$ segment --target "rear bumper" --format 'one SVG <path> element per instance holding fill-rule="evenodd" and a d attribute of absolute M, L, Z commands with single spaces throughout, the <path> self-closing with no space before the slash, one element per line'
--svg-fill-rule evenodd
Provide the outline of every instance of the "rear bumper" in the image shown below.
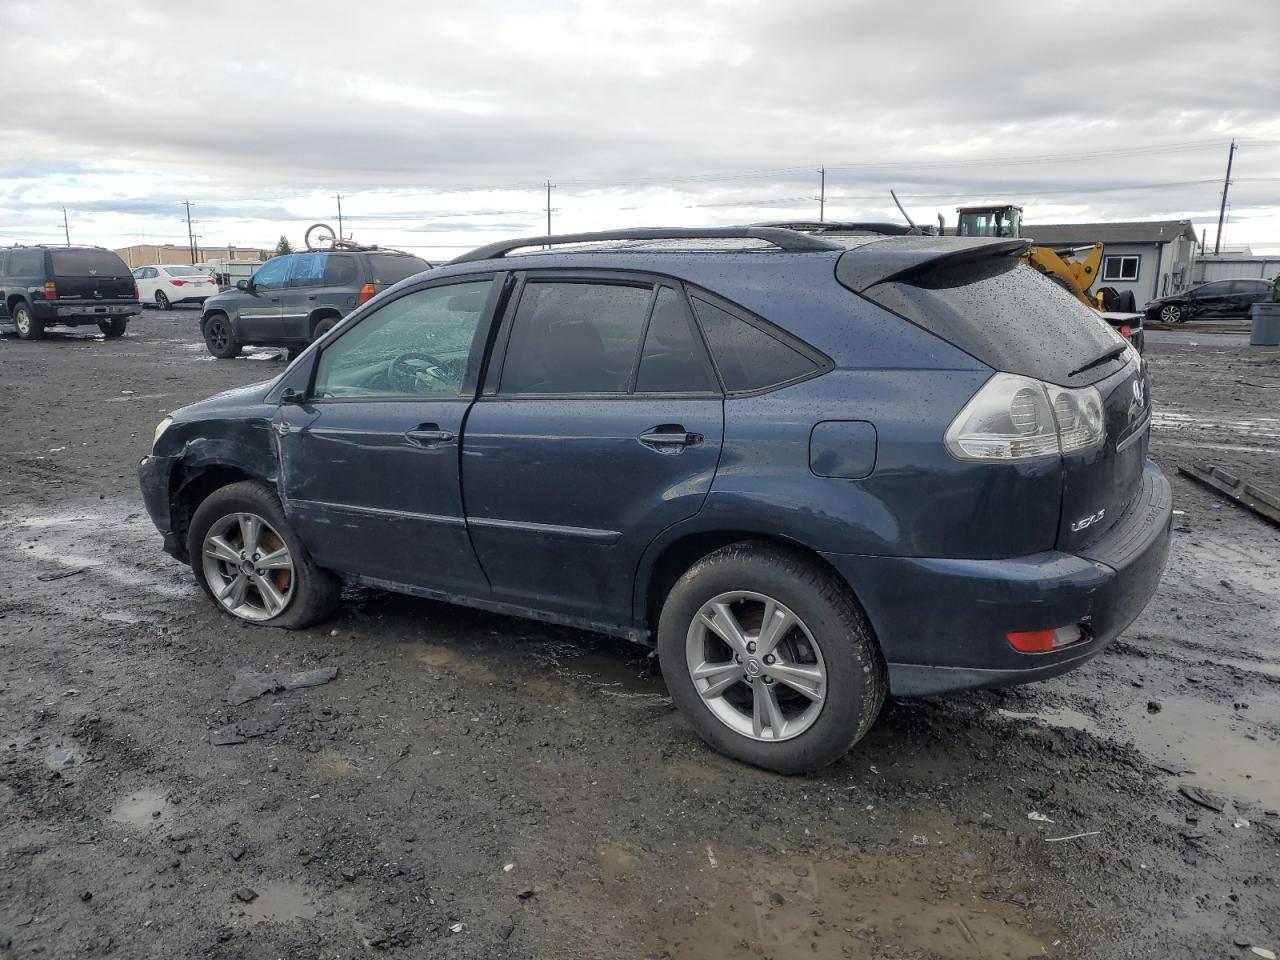
<path fill-rule="evenodd" d="M 146 456 L 140 461 L 137 470 L 141 490 L 146 509 L 158 531 L 164 536 L 164 550 L 178 559 L 183 559 L 185 550 L 173 531 L 172 504 L 170 495 L 173 471 L 179 457 Z"/>
<path fill-rule="evenodd" d="M 33 314 L 38 319 L 47 324 L 74 324 L 90 323 L 105 319 L 131 316 L 140 312 L 141 307 L 138 301 L 75 301 L 69 302 L 33 301 L 31 305 Z"/>
<path fill-rule="evenodd" d="M 890 691 L 895 695 L 923 695 L 961 689 L 1010 685 L 1048 678 L 1079 666 L 1102 650 L 1135 620 L 1155 593 L 1167 560 L 1172 512 L 1171 488 L 1159 468 L 1149 460 L 1144 469 L 1142 490 L 1121 519 L 1081 555 L 1052 551 L 1004 560 L 964 560 L 824 555 L 854 588 L 874 628 L 889 667 Z M 1033 654 L 1017 652 L 1006 641 L 1007 632 L 1050 629 L 1080 623 L 1089 638 L 1053 652 Z"/>

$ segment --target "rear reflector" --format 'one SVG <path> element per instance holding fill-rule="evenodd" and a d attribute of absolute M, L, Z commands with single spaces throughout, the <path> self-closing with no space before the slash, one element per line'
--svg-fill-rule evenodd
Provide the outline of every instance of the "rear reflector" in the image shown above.
<path fill-rule="evenodd" d="M 1016 631 L 1007 633 L 1007 641 L 1015 650 L 1025 653 L 1039 653 L 1048 652 L 1077 643 L 1087 637 L 1087 631 L 1077 623 L 1055 629 L 1028 631 Z"/>
<path fill-rule="evenodd" d="M 51 281 L 44 283 L 44 298 L 47 300 L 57 300 L 58 295 L 55 283 Z"/>
<path fill-rule="evenodd" d="M 373 297 L 377 291 L 376 286 L 372 283 L 366 283 L 360 289 L 357 300 L 357 305 L 362 305 Z"/>

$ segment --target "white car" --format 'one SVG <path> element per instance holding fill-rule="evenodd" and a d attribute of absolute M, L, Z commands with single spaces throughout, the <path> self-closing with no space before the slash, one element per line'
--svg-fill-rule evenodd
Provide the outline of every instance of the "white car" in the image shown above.
<path fill-rule="evenodd" d="M 218 283 L 206 272 L 195 267 L 180 265 L 150 265 L 136 268 L 131 272 L 138 286 L 140 302 L 144 305 L 155 305 L 162 309 L 169 309 L 176 304 L 185 303 L 203 304 L 206 299 L 219 292 Z"/>

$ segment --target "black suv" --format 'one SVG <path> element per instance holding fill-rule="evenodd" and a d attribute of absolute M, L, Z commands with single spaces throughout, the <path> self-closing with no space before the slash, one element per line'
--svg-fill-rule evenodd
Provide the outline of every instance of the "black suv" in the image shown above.
<path fill-rule="evenodd" d="M 236 288 L 209 298 L 204 305 L 200 328 L 210 353 L 219 358 L 236 357 L 245 345 L 288 347 L 292 355 L 335 326 L 343 317 L 390 285 L 432 267 L 426 260 L 400 251 L 360 248 L 287 254 L 273 258 L 258 269 L 250 279 L 238 281 Z"/>
<path fill-rule="evenodd" d="M 96 324 L 109 339 L 123 336 L 129 318 L 141 311 L 136 285 L 129 269 L 121 258 L 111 250 L 94 246 L 73 246 L 61 247 L 28 246 L 0 248 L 0 328 L 13 326 L 21 339 L 41 339 L 47 326 L 76 326 Z"/>

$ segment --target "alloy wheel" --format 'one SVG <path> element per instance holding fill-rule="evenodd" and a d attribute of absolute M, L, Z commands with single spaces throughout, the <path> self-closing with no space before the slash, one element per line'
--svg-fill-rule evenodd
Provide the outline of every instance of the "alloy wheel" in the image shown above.
<path fill-rule="evenodd" d="M 686 636 L 686 662 L 695 689 L 712 715 L 734 732 L 759 741 L 782 741 L 801 735 L 814 724 L 824 705 L 827 689 L 827 672 L 821 649 L 808 627 L 792 610 L 772 597 L 752 591 L 735 591 L 718 594 L 703 605 L 693 619 Z"/>
<path fill-rule="evenodd" d="M 1160 312 L 1160 318 L 1163 322 L 1170 323 L 1176 323 L 1180 321 L 1181 317 L 1181 309 L 1176 305 L 1172 304 L 1168 304 L 1161 307 Z"/>
<path fill-rule="evenodd" d="M 226 349 L 229 341 L 229 334 L 225 323 L 221 320 L 214 320 L 208 325 L 207 332 L 207 336 L 209 343 L 215 350 L 220 351 Z"/>
<path fill-rule="evenodd" d="M 202 547 L 204 575 L 210 589 L 220 604 L 234 615 L 250 621 L 264 621 L 277 616 L 287 608 L 292 598 L 295 579 L 294 566 L 290 551 L 279 533 L 261 517 L 250 513 L 233 513 L 220 518 L 206 533 Z"/>
<path fill-rule="evenodd" d="M 169 310 L 171 305 L 169 300 L 163 291 L 158 291 L 156 294 L 156 300 L 158 307 L 162 310 Z"/>
<path fill-rule="evenodd" d="M 15 314 L 15 325 L 20 336 L 24 338 L 28 337 L 30 333 L 30 328 L 31 314 L 24 308 L 19 308 Z"/>

